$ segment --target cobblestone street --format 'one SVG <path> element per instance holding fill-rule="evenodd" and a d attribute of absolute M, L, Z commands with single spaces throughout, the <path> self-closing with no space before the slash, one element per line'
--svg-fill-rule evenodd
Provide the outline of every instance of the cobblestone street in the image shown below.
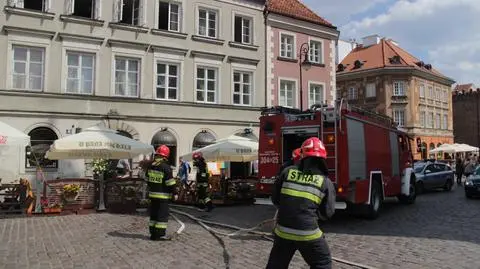
<path fill-rule="evenodd" d="M 173 242 L 152 242 L 147 239 L 147 218 L 138 216 L 103 214 L 91 214 L 54 217 L 4 219 L 0 220 L 0 268 L 177 268 L 226 268 L 226 264 L 230 264 L 230 268 L 264 268 L 272 243 L 255 236 L 224 239 L 225 244 L 198 225 L 182 217 L 187 229 Z M 480 227 L 480 200 L 466 200 L 462 189 L 455 189 L 452 193 L 434 192 L 418 197 L 417 204 L 411 207 L 402 206 L 394 202 L 386 204 L 382 216 L 373 222 L 340 215 L 322 228 L 328 233 L 328 238 L 333 255 L 339 258 L 356 262 L 379 268 L 480 268 L 480 231 L 472 227 Z M 207 219 L 245 227 L 252 226 L 263 220 L 273 216 L 275 210 L 269 206 L 239 206 L 226 208 L 218 208 L 211 214 L 190 211 L 196 215 Z M 289 268 L 307 268 L 300 255 L 296 255 Z M 171 218 L 169 231 L 173 232 L 180 226 Z M 354 268 L 335 262 L 334 268 Z"/>

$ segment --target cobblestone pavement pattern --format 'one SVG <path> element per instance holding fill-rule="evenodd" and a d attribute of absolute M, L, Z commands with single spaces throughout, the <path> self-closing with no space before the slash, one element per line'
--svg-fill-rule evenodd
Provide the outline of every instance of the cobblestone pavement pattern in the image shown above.
<path fill-rule="evenodd" d="M 86 268 L 90 269 L 113 268 L 179 268 L 184 269 L 225 268 L 228 260 L 231 269 L 244 268 L 248 269 L 264 268 L 272 243 L 253 236 L 224 239 L 225 245 L 198 225 L 184 219 L 187 229 L 173 242 L 152 242 L 147 239 L 147 218 L 139 216 L 100 214 L 55 217 L 22 218 L 14 219 L 0 219 L 0 269 L 7 268 Z M 338 214 L 336 218 L 324 226 L 332 252 L 335 257 L 369 265 L 378 268 L 464 268 L 473 269 L 480 268 L 480 230 L 474 227 L 480 227 L 480 200 L 465 200 L 462 189 L 457 189 L 450 193 L 435 192 L 420 196 L 415 206 L 403 206 L 393 202 L 385 205 L 383 213 L 380 218 L 374 221 L 363 220 Z M 265 219 L 273 216 L 275 210 L 269 206 L 239 206 L 226 208 L 219 208 L 209 214 L 189 210 L 196 215 L 208 219 L 245 227 L 252 226 Z M 298 253 L 289 268 L 308 268 Z M 180 226 L 171 219 L 169 230 L 171 233 Z M 334 268 L 346 269 L 355 268 L 334 262 Z"/>

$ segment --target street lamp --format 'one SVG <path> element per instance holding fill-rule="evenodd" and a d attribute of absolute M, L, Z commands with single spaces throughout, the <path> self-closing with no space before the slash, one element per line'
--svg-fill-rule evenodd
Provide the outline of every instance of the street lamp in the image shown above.
<path fill-rule="evenodd" d="M 301 45 L 300 50 L 299 58 L 300 78 L 300 110 L 303 111 L 303 72 L 302 68 L 303 66 L 307 67 L 307 68 L 311 66 L 311 62 L 309 60 L 309 52 L 310 48 L 309 47 L 309 43 L 306 42 Z M 303 57 L 303 62 L 302 59 L 302 55 Z"/>

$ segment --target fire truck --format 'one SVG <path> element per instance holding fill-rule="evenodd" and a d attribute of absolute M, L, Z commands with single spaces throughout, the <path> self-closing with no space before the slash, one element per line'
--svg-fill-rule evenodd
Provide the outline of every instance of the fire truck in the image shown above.
<path fill-rule="evenodd" d="M 359 214 L 373 219 L 377 217 L 384 200 L 388 197 L 397 197 L 400 202 L 406 204 L 413 204 L 416 198 L 415 181 L 415 175 L 412 171 L 413 158 L 410 140 L 406 133 L 398 129 L 391 117 L 345 104 L 343 99 L 335 102 L 333 108 L 325 105 L 314 105 L 306 111 L 282 107 L 263 108 L 260 121 L 259 156 L 259 180 L 257 186 L 258 195 L 271 195 L 273 184 L 280 171 L 282 164 L 291 158 L 293 150 L 300 147 L 303 141 L 310 137 L 319 137 L 324 143 L 328 153 L 327 162 L 329 169 L 329 177 L 336 187 L 337 195 L 336 209 L 343 209 L 352 210 L 354 214 Z"/>

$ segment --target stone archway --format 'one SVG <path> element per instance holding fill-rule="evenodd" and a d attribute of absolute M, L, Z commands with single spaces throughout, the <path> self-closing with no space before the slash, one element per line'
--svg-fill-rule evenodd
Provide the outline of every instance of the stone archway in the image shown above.
<path fill-rule="evenodd" d="M 124 121 L 119 119 L 106 119 L 99 124 L 100 126 L 114 130 L 118 131 L 119 133 L 120 134 L 130 138 L 138 141 L 140 140 L 140 136 L 137 130 L 132 126 L 128 124 Z"/>

